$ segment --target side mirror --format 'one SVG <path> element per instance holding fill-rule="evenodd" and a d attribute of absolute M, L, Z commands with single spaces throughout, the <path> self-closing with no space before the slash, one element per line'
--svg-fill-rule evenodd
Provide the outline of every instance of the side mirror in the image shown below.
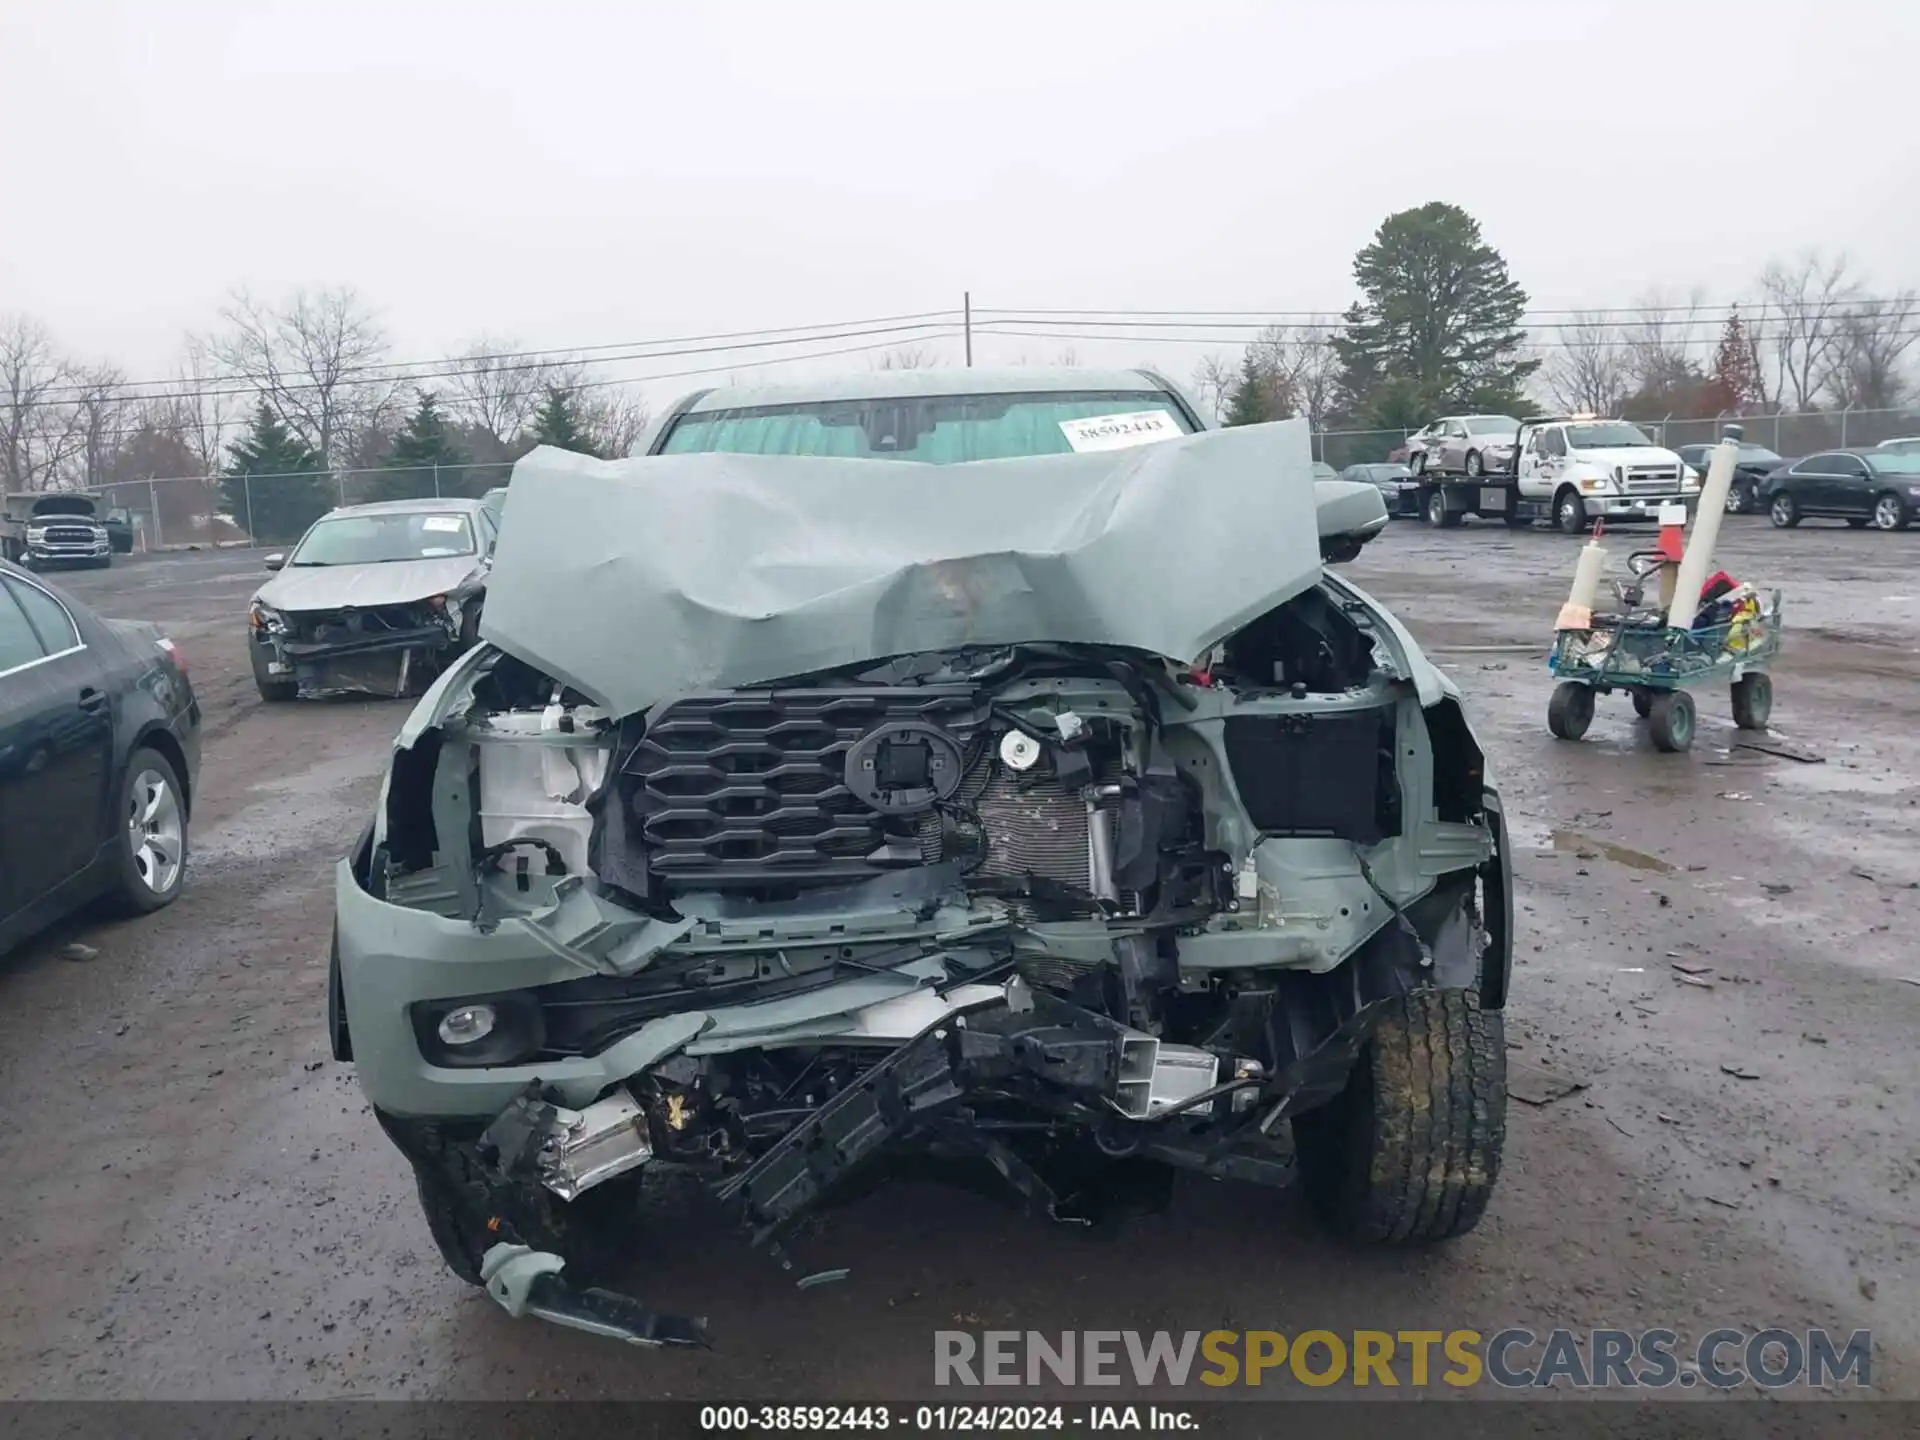
<path fill-rule="evenodd" d="M 264 557 L 263 562 L 265 569 L 276 572 L 282 569 L 286 562 L 286 555 L 282 552 L 273 552 Z"/>

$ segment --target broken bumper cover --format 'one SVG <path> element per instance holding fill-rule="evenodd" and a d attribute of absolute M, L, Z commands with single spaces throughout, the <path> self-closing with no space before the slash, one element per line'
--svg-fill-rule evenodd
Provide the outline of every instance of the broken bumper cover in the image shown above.
<path fill-rule="evenodd" d="M 436 623 L 404 630 L 386 631 L 321 642 L 288 640 L 277 636 L 255 642 L 269 646 L 268 674 L 296 680 L 305 694 L 360 693 L 391 697 L 406 695 L 416 676 L 437 669 L 440 657 L 456 643 L 446 626 Z M 422 661 L 430 662 L 424 671 L 418 669 Z"/>

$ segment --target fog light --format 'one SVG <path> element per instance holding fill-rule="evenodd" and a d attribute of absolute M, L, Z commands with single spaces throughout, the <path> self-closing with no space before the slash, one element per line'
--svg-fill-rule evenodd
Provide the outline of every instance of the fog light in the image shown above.
<path fill-rule="evenodd" d="M 437 1027 L 439 1038 L 449 1046 L 463 1046 L 476 1043 L 486 1038 L 495 1029 L 496 1013 L 493 1006 L 488 1004 L 473 1004 L 455 1008 L 442 1017 Z"/>

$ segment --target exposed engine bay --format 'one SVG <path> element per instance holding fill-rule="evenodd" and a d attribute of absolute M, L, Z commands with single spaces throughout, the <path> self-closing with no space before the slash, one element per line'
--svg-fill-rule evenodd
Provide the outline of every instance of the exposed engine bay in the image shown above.
<path fill-rule="evenodd" d="M 416 912 L 424 930 L 395 949 L 445 957 L 405 1000 L 407 1054 L 368 1047 L 357 1018 L 390 974 L 372 952 L 348 967 L 355 1029 L 336 1023 L 336 1049 L 355 1059 L 390 1135 L 494 1239 L 471 1275 L 508 1307 L 642 1343 L 699 1343 L 700 1327 L 558 1279 L 571 1211 L 621 1193 L 643 1167 L 688 1166 L 776 1254 L 848 1178 L 891 1158 L 971 1161 L 1029 1208 L 1066 1222 L 1095 1218 L 1113 1165 L 1142 1162 L 1268 1185 L 1288 1184 L 1296 1163 L 1288 1123 L 1340 1095 L 1382 1009 L 1423 988 L 1474 993 L 1489 1011 L 1503 1003 L 1510 927 L 1497 808 L 1455 701 L 1422 707 L 1401 642 L 1358 595 L 1331 578 L 1245 625 L 1192 667 L 1112 646 L 1024 645 L 937 652 L 673 700 L 618 718 L 517 658 L 486 647 L 450 672 L 426 703 L 439 718 L 404 742 L 341 904 L 343 926 L 362 905 Z M 421 1069 L 470 1077 L 450 1112 L 447 1086 L 418 1084 Z"/>
<path fill-rule="evenodd" d="M 250 641 L 258 650 L 254 668 L 265 678 L 295 686 L 304 698 L 351 693 L 398 697 L 420 694 L 462 644 L 463 605 L 458 597 L 438 596 L 411 603 L 282 612 L 255 602 L 250 614 Z"/>

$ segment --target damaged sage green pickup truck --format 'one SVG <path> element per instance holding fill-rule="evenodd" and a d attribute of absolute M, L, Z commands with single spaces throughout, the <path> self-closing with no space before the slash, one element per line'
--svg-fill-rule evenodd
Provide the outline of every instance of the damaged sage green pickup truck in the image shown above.
<path fill-rule="evenodd" d="M 977 1167 L 1029 1208 L 1060 1222 L 1091 1219 L 1119 1166 L 1281 1187 L 1298 1177 L 1336 1233 L 1389 1245 L 1444 1240 L 1474 1227 L 1496 1186 L 1506 1119 L 1504 1030 L 1514 914 L 1504 818 L 1456 691 L 1389 613 L 1327 567 L 1385 524 L 1377 492 L 1316 483 L 1303 421 L 1209 431 L 1180 391 L 1149 371 L 874 373 L 838 385 L 700 393 L 669 410 L 640 458 L 606 462 L 543 447 L 515 466 L 478 645 L 443 673 L 402 728 L 375 817 L 339 873 L 329 1011 L 335 1056 L 352 1062 L 381 1125 L 414 1167 L 426 1221 L 448 1266 L 510 1310 L 641 1344 L 704 1344 L 706 1321 L 661 1313 L 601 1281 L 646 1216 L 641 1181 L 654 1169 L 692 1170 L 751 1240 L 778 1255 L 797 1224 L 897 1161 L 934 1157 Z"/>

